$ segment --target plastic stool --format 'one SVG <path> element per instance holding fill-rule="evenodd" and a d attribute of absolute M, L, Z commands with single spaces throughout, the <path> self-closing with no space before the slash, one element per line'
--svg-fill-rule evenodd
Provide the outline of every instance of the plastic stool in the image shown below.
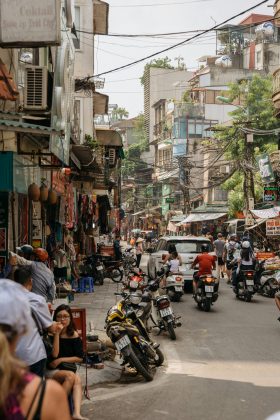
<path fill-rule="evenodd" d="M 92 277 L 82 277 L 79 281 L 79 291 L 82 293 L 86 293 L 86 292 L 90 293 L 94 292 L 94 282 Z"/>

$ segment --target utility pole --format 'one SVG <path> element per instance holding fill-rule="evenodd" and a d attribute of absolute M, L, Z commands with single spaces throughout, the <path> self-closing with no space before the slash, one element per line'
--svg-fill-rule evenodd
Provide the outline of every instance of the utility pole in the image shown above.
<path fill-rule="evenodd" d="M 179 184 L 181 189 L 183 193 L 183 214 L 189 214 L 191 211 L 190 189 L 190 174 L 192 166 L 187 156 L 179 156 L 177 157 L 179 168 Z"/>

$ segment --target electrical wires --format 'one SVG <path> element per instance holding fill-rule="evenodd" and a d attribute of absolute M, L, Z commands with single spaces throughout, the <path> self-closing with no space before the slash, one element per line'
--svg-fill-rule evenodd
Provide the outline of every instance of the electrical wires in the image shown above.
<path fill-rule="evenodd" d="M 189 38 L 164 49 L 154 53 L 147 56 L 131 62 L 125 65 L 102 72 L 93 76 L 89 76 L 85 79 L 87 80 L 93 77 L 99 77 L 103 75 L 112 73 L 117 71 L 122 70 L 152 58 L 158 55 L 166 52 L 178 47 L 186 44 L 191 41 L 200 37 L 218 28 L 222 25 L 224 25 L 232 20 L 241 16 L 256 8 L 257 7 L 262 5 L 268 2 L 270 0 L 263 0 L 255 5 L 241 12 L 210 28 Z"/>

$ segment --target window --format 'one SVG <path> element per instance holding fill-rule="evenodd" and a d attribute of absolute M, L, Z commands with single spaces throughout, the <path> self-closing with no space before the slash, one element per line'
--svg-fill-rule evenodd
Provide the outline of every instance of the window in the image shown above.
<path fill-rule="evenodd" d="M 76 6 L 75 7 L 75 18 L 74 22 L 76 31 L 80 31 L 81 27 L 81 14 L 80 7 Z M 80 49 L 81 45 L 80 44 L 80 32 L 77 32 L 77 37 L 73 34 L 72 36 L 73 38 L 73 42 L 76 49 Z M 78 37 L 78 40 L 77 38 Z"/>
<path fill-rule="evenodd" d="M 214 201 L 221 201 L 223 202 L 228 200 L 228 192 L 224 190 L 217 188 L 215 188 L 213 193 L 214 197 Z"/>
<path fill-rule="evenodd" d="M 213 247 L 210 241 L 205 240 L 205 242 L 203 241 L 182 241 L 177 241 L 173 240 L 175 241 L 168 241 L 168 248 L 172 250 L 172 248 L 175 244 L 176 251 L 180 254 L 181 253 L 200 253 L 201 251 L 201 245 L 204 244 L 208 245 L 209 249 L 209 251 L 213 251 Z"/>

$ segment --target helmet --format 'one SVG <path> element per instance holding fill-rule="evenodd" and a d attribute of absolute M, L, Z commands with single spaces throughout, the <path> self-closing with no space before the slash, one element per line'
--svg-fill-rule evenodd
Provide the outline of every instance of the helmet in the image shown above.
<path fill-rule="evenodd" d="M 16 248 L 17 252 L 20 252 L 27 255 L 31 255 L 33 251 L 33 247 L 31 245 L 27 244 L 24 245 Z"/>
<path fill-rule="evenodd" d="M 49 256 L 48 253 L 45 249 L 41 248 L 36 248 L 35 250 L 34 248 L 33 254 L 42 262 L 43 262 L 47 261 Z"/>
<path fill-rule="evenodd" d="M 242 248 L 245 249 L 249 249 L 251 245 L 250 246 L 250 242 L 246 240 L 247 241 L 243 241 L 242 244 Z"/>
<path fill-rule="evenodd" d="M 208 252 L 209 250 L 209 246 L 206 244 L 202 244 L 201 247 L 201 252 Z"/>

